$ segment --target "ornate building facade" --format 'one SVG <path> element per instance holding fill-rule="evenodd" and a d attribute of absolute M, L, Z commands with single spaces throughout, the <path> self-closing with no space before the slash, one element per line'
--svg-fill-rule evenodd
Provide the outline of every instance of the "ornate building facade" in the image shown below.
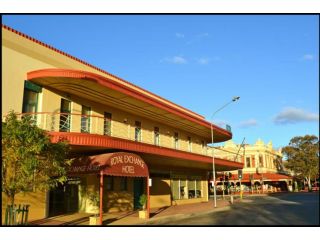
<path fill-rule="evenodd" d="M 283 166 L 281 149 L 274 149 L 271 141 L 266 144 L 260 139 L 258 139 L 255 144 L 250 145 L 248 144 L 237 144 L 230 140 L 225 142 L 224 146 L 218 148 L 216 152 L 218 156 L 231 160 L 235 158 L 239 160 L 240 158 L 244 163 L 244 167 L 242 171 L 242 176 L 241 183 L 245 192 L 263 192 L 290 191 L 292 190 L 292 177 L 285 171 Z M 224 175 L 228 175 L 228 181 L 234 186 L 240 186 L 240 181 L 238 171 L 230 171 Z M 221 185 L 221 181 L 225 180 L 220 177 L 219 181 Z M 224 174 L 220 173 L 223 178 Z M 229 172 L 231 173 L 229 178 Z"/>

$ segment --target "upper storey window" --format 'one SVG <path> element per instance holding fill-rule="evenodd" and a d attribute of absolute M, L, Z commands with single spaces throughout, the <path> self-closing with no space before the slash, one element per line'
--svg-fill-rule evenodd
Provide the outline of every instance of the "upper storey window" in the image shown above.
<path fill-rule="evenodd" d="M 179 148 L 179 136 L 177 132 L 175 132 L 174 135 L 174 148 L 177 149 Z"/>
<path fill-rule="evenodd" d="M 159 127 L 155 127 L 154 130 L 154 144 L 158 146 L 160 145 L 160 138 Z"/>
<path fill-rule="evenodd" d="M 251 167 L 250 158 L 251 157 L 246 157 L 246 167 L 250 168 Z"/>
<path fill-rule="evenodd" d="M 111 124 L 112 114 L 107 112 L 104 112 L 104 135 L 109 135 L 110 137 L 111 133 Z"/>
<path fill-rule="evenodd" d="M 259 155 L 259 167 L 264 167 L 263 160 L 263 156 L 261 155 Z"/>
<path fill-rule="evenodd" d="M 42 91 L 42 88 L 39 86 L 31 82 L 27 81 L 25 81 L 24 88 L 23 102 L 22 111 L 24 113 L 33 113 L 37 112 L 38 102 L 39 93 Z"/>
<path fill-rule="evenodd" d="M 205 141 L 201 141 L 201 144 L 202 154 L 207 154 L 207 150 L 206 146 Z"/>
<path fill-rule="evenodd" d="M 137 121 L 135 121 L 135 141 L 139 141 L 140 143 L 141 139 L 141 122 Z"/>
<path fill-rule="evenodd" d="M 192 144 L 191 137 L 188 137 L 188 151 L 191 152 L 192 150 Z"/>
<path fill-rule="evenodd" d="M 70 117 L 71 109 L 71 101 L 65 99 L 61 99 L 60 110 L 61 113 L 60 114 L 59 131 L 62 132 L 69 132 L 70 130 L 70 121 L 71 115 Z"/>
<path fill-rule="evenodd" d="M 81 132 L 85 133 L 89 133 L 90 131 L 90 116 L 91 108 L 83 105 L 82 104 L 81 121 Z"/>

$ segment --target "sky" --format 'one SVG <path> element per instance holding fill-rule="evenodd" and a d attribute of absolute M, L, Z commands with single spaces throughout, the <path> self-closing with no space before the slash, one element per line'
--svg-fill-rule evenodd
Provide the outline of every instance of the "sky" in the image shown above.
<path fill-rule="evenodd" d="M 233 133 L 233 141 L 240 144 L 244 137 L 247 144 L 254 144 L 259 137 L 266 143 L 272 141 L 275 148 L 288 145 L 292 137 L 313 134 L 319 137 L 319 17 L 311 15 L 70 15 L 17 15 L 5 15 L 2 20 L 4 24 L 44 42 L 70 54 L 193 111 L 222 127 L 229 123 Z M 239 101 L 233 102 L 212 116 L 215 111 L 230 101 L 235 96 L 240 96 Z"/>

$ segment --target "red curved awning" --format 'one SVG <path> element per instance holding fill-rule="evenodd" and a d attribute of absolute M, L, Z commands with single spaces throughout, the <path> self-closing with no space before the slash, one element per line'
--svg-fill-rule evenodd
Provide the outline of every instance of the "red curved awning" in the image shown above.
<path fill-rule="evenodd" d="M 27 73 L 27 79 L 40 85 L 63 91 L 69 94 L 85 94 L 85 96 L 96 100 L 100 95 L 99 101 L 107 101 L 111 96 L 118 100 L 118 97 L 127 104 L 134 102 L 140 109 L 142 108 L 146 111 L 151 112 L 157 116 L 163 114 L 170 118 L 170 120 L 180 124 L 189 129 L 193 129 L 193 132 L 204 135 L 209 143 L 211 139 L 211 123 L 206 120 L 201 116 L 176 104 L 136 87 L 132 87 L 130 84 L 112 80 L 113 79 L 94 73 L 80 70 L 70 69 L 39 69 L 41 70 L 32 71 Z M 219 142 L 228 140 L 232 138 L 232 133 L 213 124 L 214 137 L 215 135 L 215 142 Z M 109 91 L 102 91 L 105 87 Z M 124 94 L 122 95 L 117 96 L 117 94 Z M 126 98 L 122 96 L 127 96 Z"/>
<path fill-rule="evenodd" d="M 68 174 L 73 175 L 83 174 L 98 173 L 102 173 L 105 175 L 119 176 L 132 177 L 148 177 L 149 175 L 148 167 L 141 157 L 137 155 L 132 153 L 122 152 L 117 152 L 113 153 L 110 153 L 93 156 L 86 157 L 82 157 L 75 160 L 69 169 Z"/>

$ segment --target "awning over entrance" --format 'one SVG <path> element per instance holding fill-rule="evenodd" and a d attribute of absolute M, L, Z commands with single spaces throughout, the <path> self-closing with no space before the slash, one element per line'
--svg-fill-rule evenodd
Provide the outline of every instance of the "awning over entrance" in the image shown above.
<path fill-rule="evenodd" d="M 120 176 L 129 177 L 146 177 L 147 179 L 146 183 L 147 203 L 147 214 L 149 217 L 150 211 L 150 200 L 149 177 L 149 173 L 148 168 L 146 164 L 141 157 L 133 153 L 121 152 L 112 153 L 102 154 L 94 156 L 88 156 L 79 158 L 74 161 L 68 172 L 69 175 L 89 174 L 94 173 L 100 174 L 100 214 L 100 225 L 102 225 L 103 207 L 103 195 L 104 175 Z"/>
<path fill-rule="evenodd" d="M 99 174 L 116 176 L 137 177 L 148 177 L 149 175 L 148 167 L 140 156 L 132 153 L 122 152 L 117 152 L 113 153 L 110 153 L 93 156 L 87 156 L 75 159 L 73 163 L 68 172 L 68 174 L 72 175 L 85 174 L 95 173 Z"/>

